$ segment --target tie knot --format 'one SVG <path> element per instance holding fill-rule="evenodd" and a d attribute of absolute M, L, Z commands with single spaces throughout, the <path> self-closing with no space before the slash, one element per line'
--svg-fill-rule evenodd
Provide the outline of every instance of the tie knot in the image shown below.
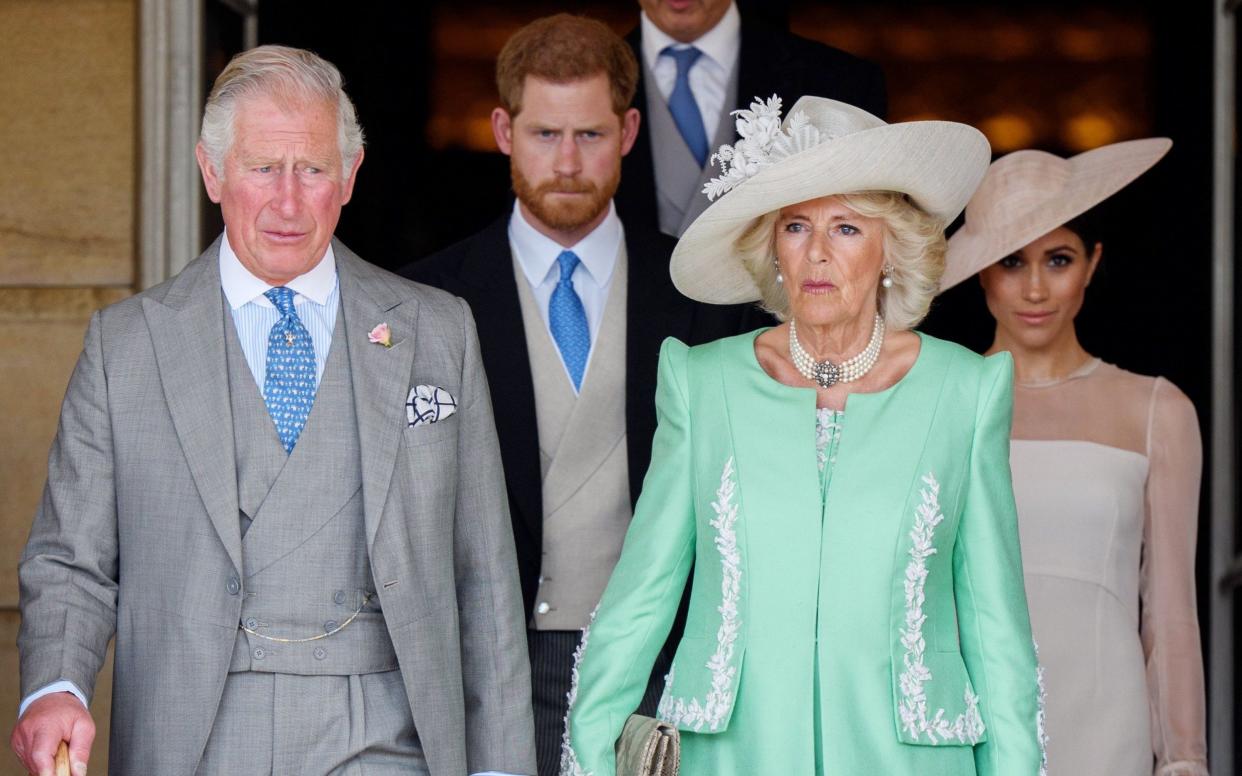
<path fill-rule="evenodd" d="M 559 282 L 564 283 L 570 282 L 573 274 L 580 262 L 579 257 L 571 251 L 566 250 L 561 252 L 557 258 L 560 269 L 560 275 Z"/>
<path fill-rule="evenodd" d="M 287 316 L 295 313 L 293 301 L 295 294 L 294 290 L 282 286 L 269 289 L 264 295 L 270 300 L 283 316 Z"/>
<path fill-rule="evenodd" d="M 697 60 L 704 52 L 692 46 L 678 49 L 673 46 L 669 46 L 661 51 L 661 55 L 665 55 L 671 57 L 676 63 L 678 70 L 678 76 L 684 76 Z"/>

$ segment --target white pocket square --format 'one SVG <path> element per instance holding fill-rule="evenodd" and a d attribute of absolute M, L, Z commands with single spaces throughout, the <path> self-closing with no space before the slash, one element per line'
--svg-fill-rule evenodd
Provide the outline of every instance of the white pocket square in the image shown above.
<path fill-rule="evenodd" d="M 412 427 L 424 424 L 434 423 L 447 418 L 455 413 L 457 409 L 456 399 L 447 391 L 436 386 L 424 385 L 419 385 L 410 389 L 406 404 L 408 426 Z"/>

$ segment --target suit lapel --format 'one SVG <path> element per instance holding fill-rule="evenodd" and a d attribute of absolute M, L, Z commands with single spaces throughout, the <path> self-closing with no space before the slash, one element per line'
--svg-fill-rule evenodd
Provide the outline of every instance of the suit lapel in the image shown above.
<path fill-rule="evenodd" d="M 623 158 L 622 171 L 622 181 L 615 198 L 618 212 L 624 223 L 640 225 L 653 229 L 658 229 L 658 218 L 650 127 L 651 116 L 646 115 L 648 111 L 645 79 L 640 77 L 632 103 L 643 115 L 639 133 L 631 152 Z M 626 38 L 639 64 L 640 72 L 646 67 L 641 50 L 641 27 L 636 27 Z"/>
<path fill-rule="evenodd" d="M 775 69 L 774 62 L 783 55 L 778 47 L 769 46 L 764 28 L 758 25 L 744 25 L 741 32 L 737 70 L 737 90 L 735 94 L 736 109 L 746 108 L 754 98 L 759 97 L 766 99 L 771 96 L 770 91 L 777 80 L 771 75 Z M 785 111 L 802 95 L 781 94 Z"/>
<path fill-rule="evenodd" d="M 388 496 L 399 444 L 406 424 L 406 403 L 416 342 L 418 304 L 414 297 L 403 297 L 381 274 L 338 241 L 334 240 L 344 316 L 344 330 L 336 335 L 344 337 L 348 349 L 361 456 L 364 511 L 368 548 L 373 544 Z M 392 347 L 368 342 L 367 334 L 375 325 L 387 322 L 392 332 Z"/>
<path fill-rule="evenodd" d="M 666 337 L 675 337 L 685 342 L 691 341 L 694 304 L 675 289 L 670 278 L 668 264 L 672 239 L 641 229 L 637 226 L 625 229 L 629 272 L 626 317 L 626 423 L 631 499 L 636 502 L 649 459 L 651 442 L 655 427 L 654 398 L 660 346 Z"/>
<path fill-rule="evenodd" d="M 220 284 L 217 241 L 181 273 L 161 300 L 146 296 L 143 301 L 167 406 L 202 502 L 230 558 L 239 574 L 242 566 L 234 440 L 228 389 L 223 300 Z"/>
<path fill-rule="evenodd" d="M 488 375 L 503 463 L 510 495 L 538 547 L 542 534 L 542 479 L 540 470 L 535 398 L 527 345 L 508 235 L 509 211 L 481 234 L 474 250 L 464 258 L 457 281 L 471 288 L 468 295 L 477 328 L 482 356 Z"/>

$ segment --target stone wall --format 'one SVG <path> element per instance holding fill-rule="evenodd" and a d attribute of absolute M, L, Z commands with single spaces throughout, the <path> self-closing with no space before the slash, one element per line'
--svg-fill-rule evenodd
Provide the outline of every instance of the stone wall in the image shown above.
<path fill-rule="evenodd" d="M 4 171 L 0 194 L 0 407 L 6 417 L 0 427 L 0 681 L 0 730 L 5 750 L 19 700 L 16 636 L 18 627 L 16 566 L 46 475 L 46 458 L 64 388 L 80 348 L 88 317 L 96 309 L 132 293 L 136 275 L 137 21 L 137 0 L 0 0 L 0 167 Z M 106 773 L 109 679 L 102 676 L 94 707 L 100 739 L 91 758 L 91 774 Z M 0 753 L 0 776 L 24 773 L 13 757 Z"/>

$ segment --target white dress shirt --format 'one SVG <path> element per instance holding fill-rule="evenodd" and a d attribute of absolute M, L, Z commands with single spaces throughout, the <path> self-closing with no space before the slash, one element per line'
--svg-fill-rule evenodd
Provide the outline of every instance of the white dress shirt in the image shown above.
<path fill-rule="evenodd" d="M 268 339 L 272 328 L 281 317 L 275 306 L 264 294 L 274 287 L 257 277 L 244 267 L 231 247 L 226 233 L 220 242 L 219 263 L 222 290 L 229 305 L 237 333 L 248 365 L 260 390 L 264 388 Z M 295 292 L 294 306 L 299 318 L 311 337 L 316 363 L 315 384 L 317 388 L 325 368 L 339 305 L 339 286 L 333 249 L 330 243 L 323 258 L 312 270 L 289 281 L 285 286 Z"/>
<path fill-rule="evenodd" d="M 610 289 L 617 258 L 624 236 L 623 226 L 612 203 L 604 220 L 578 243 L 567 249 L 537 230 L 523 216 L 519 203 L 515 201 L 513 214 L 509 222 L 508 236 L 514 255 L 531 290 L 545 325 L 549 325 L 549 308 L 551 296 L 559 280 L 558 255 L 568 249 L 577 255 L 580 261 L 571 278 L 575 290 L 582 302 L 588 323 L 591 346 L 583 378 L 589 369 Z"/>
<path fill-rule="evenodd" d="M 660 30 L 643 11 L 640 15 L 642 56 L 645 63 L 653 74 L 656 87 L 667 103 L 675 85 L 677 69 L 675 61 L 669 56 L 660 56 L 665 47 L 683 49 L 693 46 L 703 53 L 690 69 L 688 76 L 690 87 L 703 120 L 706 135 L 710 142 L 715 135 L 720 122 L 731 106 L 725 106 L 728 83 L 739 56 L 741 36 L 740 25 L 740 14 L 735 3 L 731 3 L 729 9 L 715 27 L 691 43 L 681 43 Z M 748 100 L 753 95 L 741 95 Z"/>

